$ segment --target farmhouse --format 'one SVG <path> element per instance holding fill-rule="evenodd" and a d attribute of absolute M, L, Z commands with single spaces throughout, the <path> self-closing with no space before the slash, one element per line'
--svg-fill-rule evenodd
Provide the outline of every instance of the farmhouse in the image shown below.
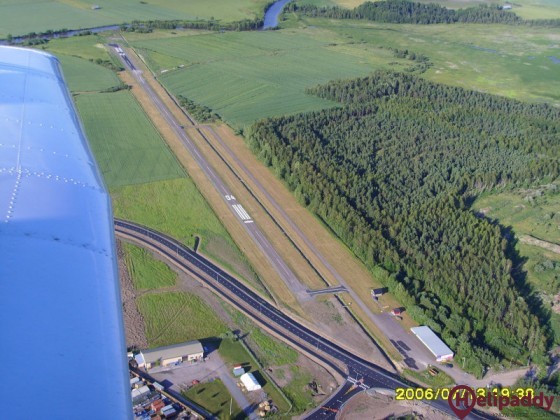
<path fill-rule="evenodd" d="M 189 342 L 141 351 L 139 355 L 137 355 L 136 360 L 140 368 L 145 367 L 147 370 L 157 366 L 167 366 L 181 363 L 184 361 L 194 361 L 202 359 L 203 355 L 203 348 L 201 344 L 197 339 Z"/>
<path fill-rule="evenodd" d="M 419 339 L 430 351 L 436 358 L 436 361 L 440 362 L 452 360 L 454 355 L 452 351 L 429 327 L 425 326 L 421 326 L 419 327 L 411 328 L 411 330 Z"/>

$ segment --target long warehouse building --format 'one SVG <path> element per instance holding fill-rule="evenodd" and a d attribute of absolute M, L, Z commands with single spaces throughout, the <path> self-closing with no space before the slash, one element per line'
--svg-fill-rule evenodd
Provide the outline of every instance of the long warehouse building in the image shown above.
<path fill-rule="evenodd" d="M 453 359 L 454 355 L 453 351 L 427 326 L 421 326 L 417 327 L 411 328 L 411 330 L 419 339 L 430 351 L 435 357 L 437 362 L 442 362 L 449 361 Z"/>

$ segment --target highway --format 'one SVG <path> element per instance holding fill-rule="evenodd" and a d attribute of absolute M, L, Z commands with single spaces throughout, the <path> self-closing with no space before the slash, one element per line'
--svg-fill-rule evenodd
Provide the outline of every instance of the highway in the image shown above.
<path fill-rule="evenodd" d="M 166 121 L 175 134 L 191 154 L 205 175 L 220 194 L 232 212 L 271 264 L 280 277 L 300 302 L 303 302 L 310 299 L 305 287 L 281 257 L 243 206 L 227 188 L 225 184 L 202 155 L 192 140 L 186 133 L 167 107 L 146 81 L 142 75 L 121 47 L 117 44 L 110 44 L 126 67 L 130 71 L 141 87 L 147 94 L 161 115 Z"/>
<path fill-rule="evenodd" d="M 235 278 L 207 259 L 168 236 L 145 227 L 122 220 L 115 220 L 116 235 L 131 238 L 139 243 L 147 245 L 185 271 L 193 274 L 230 303 L 270 330 L 294 347 L 303 350 L 340 372 L 340 367 L 331 360 L 333 359 L 345 365 L 347 369 L 347 382 L 325 403 L 321 407 L 310 413 L 307 419 L 333 419 L 344 403 L 357 393 L 372 388 L 381 388 L 393 390 L 399 387 L 415 387 L 418 386 L 372 363 L 360 358 L 314 331 L 308 328 L 281 311 Z M 446 400 L 425 402 L 432 407 L 449 415 L 454 416 Z M 473 411 L 467 418 L 472 419 L 493 417 Z"/>

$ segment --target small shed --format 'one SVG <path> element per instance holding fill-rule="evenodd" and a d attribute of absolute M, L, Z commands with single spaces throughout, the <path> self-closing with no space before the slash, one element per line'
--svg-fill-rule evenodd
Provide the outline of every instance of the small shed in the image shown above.
<path fill-rule="evenodd" d="M 248 391 L 255 391 L 261 389 L 261 386 L 252 373 L 246 373 L 242 375 L 241 375 L 240 379 L 243 384 Z"/>
<path fill-rule="evenodd" d="M 245 373 L 245 369 L 241 366 L 234 366 L 233 371 L 234 376 L 240 376 L 244 374 Z"/>
<path fill-rule="evenodd" d="M 411 330 L 419 339 L 430 351 L 436 358 L 436 361 L 440 362 L 449 361 L 453 359 L 454 353 L 429 327 L 425 326 L 421 326 L 419 327 L 411 328 Z"/>

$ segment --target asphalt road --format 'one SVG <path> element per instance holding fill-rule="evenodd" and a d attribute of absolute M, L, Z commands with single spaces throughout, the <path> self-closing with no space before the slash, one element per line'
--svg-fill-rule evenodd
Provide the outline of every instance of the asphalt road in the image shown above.
<path fill-rule="evenodd" d="M 258 246 L 278 274 L 299 301 L 303 302 L 310 299 L 305 287 L 277 252 L 246 210 L 228 190 L 225 184 L 201 154 L 192 140 L 185 132 L 183 128 L 144 78 L 141 71 L 136 68 L 130 59 L 118 44 L 110 44 L 119 56 L 121 60 L 130 71 L 141 87 L 147 94 L 160 113 L 186 148 L 191 154 L 203 172 L 220 194 L 232 212 L 243 226 L 249 235 Z"/>
<path fill-rule="evenodd" d="M 347 366 L 348 374 L 347 383 L 339 389 L 337 393 L 318 409 L 309 415 L 307 419 L 334 419 L 339 409 L 356 393 L 372 388 L 383 388 L 391 390 L 401 387 L 417 387 L 417 385 L 405 381 L 400 377 L 372 363 L 358 357 L 317 333 L 302 325 L 276 308 L 267 301 L 248 288 L 235 278 L 205 258 L 168 236 L 142 226 L 121 220 L 115 220 L 115 231 L 134 237 L 139 242 L 148 243 L 170 259 L 179 267 L 194 274 L 224 298 L 231 302 L 234 306 L 239 307 L 238 302 L 223 292 L 222 288 L 227 289 L 255 310 L 250 316 L 272 330 L 286 341 L 291 343 L 296 347 L 305 348 L 306 351 L 339 371 L 339 367 L 333 364 L 325 355 L 332 357 Z M 447 402 L 442 400 L 425 402 L 430 406 L 452 416 L 454 415 Z M 493 418 L 484 414 L 473 412 L 466 419 Z M 190 264 L 210 277 L 212 281 L 195 271 L 182 261 L 187 260 Z M 286 334 L 287 330 L 302 341 L 296 341 Z M 218 283 L 219 287 L 214 282 Z"/>

